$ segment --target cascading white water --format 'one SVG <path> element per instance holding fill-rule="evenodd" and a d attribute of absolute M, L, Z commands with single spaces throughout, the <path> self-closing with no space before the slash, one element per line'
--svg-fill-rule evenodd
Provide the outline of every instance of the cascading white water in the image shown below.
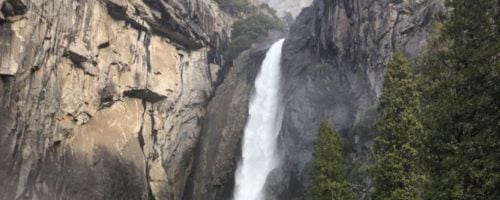
<path fill-rule="evenodd" d="M 234 200 L 260 200 L 264 198 L 262 193 L 268 174 L 279 165 L 279 159 L 277 155 L 277 139 L 281 126 L 283 111 L 281 104 L 280 84 L 281 82 L 281 53 L 284 39 L 274 43 L 267 53 L 255 82 L 256 93 L 251 98 L 249 109 L 249 118 L 246 125 L 244 133 L 242 153 L 242 160 L 239 165 L 235 177 L 236 185 L 234 195 Z"/>

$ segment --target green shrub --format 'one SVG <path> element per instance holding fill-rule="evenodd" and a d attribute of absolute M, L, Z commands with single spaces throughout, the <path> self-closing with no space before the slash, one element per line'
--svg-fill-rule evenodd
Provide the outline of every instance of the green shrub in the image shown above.
<path fill-rule="evenodd" d="M 328 69 L 331 65 L 327 62 L 325 61 L 321 61 L 317 63 L 316 62 L 315 69 L 320 71 Z"/>
<path fill-rule="evenodd" d="M 279 30 L 283 28 L 282 22 L 276 17 L 271 16 L 264 14 L 254 14 L 244 19 L 236 21 L 233 27 L 232 36 L 232 40 L 228 48 L 225 53 L 228 60 L 230 61 L 237 57 L 241 52 L 245 50 L 250 48 L 252 44 L 256 42 L 260 39 L 266 37 L 268 30 Z"/>
<path fill-rule="evenodd" d="M 215 0 L 219 5 L 222 10 L 229 14 L 233 15 L 237 15 L 241 13 L 251 13 L 255 12 L 256 9 L 253 5 L 252 7 L 248 1 L 249 0 Z"/>

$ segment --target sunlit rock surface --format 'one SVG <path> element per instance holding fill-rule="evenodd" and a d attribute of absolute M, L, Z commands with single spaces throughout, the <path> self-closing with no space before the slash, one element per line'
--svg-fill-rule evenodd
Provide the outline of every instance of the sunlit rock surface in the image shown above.
<path fill-rule="evenodd" d="M 0 199 L 181 199 L 191 167 L 193 149 L 198 140 L 206 105 L 213 92 L 221 62 L 220 46 L 227 42 L 230 22 L 213 1 L 197 0 L 142 1 L 136 0 L 0 0 L 0 33 Z"/>

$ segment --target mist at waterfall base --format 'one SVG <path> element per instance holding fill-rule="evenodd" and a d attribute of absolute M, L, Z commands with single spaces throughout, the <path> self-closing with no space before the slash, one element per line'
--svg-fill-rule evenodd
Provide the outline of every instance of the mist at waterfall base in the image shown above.
<path fill-rule="evenodd" d="M 242 159 L 236 171 L 235 180 L 236 185 L 234 195 L 234 200 L 259 200 L 264 199 L 263 190 L 268 175 L 271 171 L 279 166 L 280 160 L 277 154 L 277 139 L 281 126 L 283 114 L 283 108 L 281 104 L 281 95 L 280 91 L 281 77 L 281 53 L 284 40 L 283 38 L 272 45 L 267 53 L 255 82 L 255 92 L 250 100 L 249 111 L 249 117 L 244 132 L 242 152 Z"/>

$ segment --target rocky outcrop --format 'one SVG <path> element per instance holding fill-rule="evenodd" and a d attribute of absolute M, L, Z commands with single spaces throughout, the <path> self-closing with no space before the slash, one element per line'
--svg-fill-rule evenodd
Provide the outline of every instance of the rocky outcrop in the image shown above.
<path fill-rule="evenodd" d="M 209 99 L 212 95 L 222 61 L 220 48 L 225 45 L 230 22 L 213 1 L 197 0 L 163 0 L 151 1 L 129 0 L 0 0 L 0 199 L 181 199 L 192 166 L 194 145 L 199 141 L 202 120 Z"/>
<path fill-rule="evenodd" d="M 356 192 L 362 200 L 372 185 L 367 173 L 367 165 L 370 161 L 373 135 L 373 125 L 376 115 L 376 106 L 381 93 L 387 63 L 394 51 L 399 49 L 411 58 L 418 55 L 427 38 L 427 34 L 442 7 L 442 2 L 438 0 L 403 1 L 361 0 L 348 1 L 336 0 L 316 0 L 313 6 L 303 11 L 292 28 L 284 46 L 283 65 L 285 76 L 285 109 L 284 120 L 280 137 L 280 149 L 283 149 L 284 161 L 283 167 L 268 178 L 270 198 L 285 199 L 298 199 L 309 184 L 310 162 L 312 158 L 312 150 L 316 134 L 320 124 L 325 120 L 334 125 L 343 139 L 349 177 L 356 186 Z"/>

